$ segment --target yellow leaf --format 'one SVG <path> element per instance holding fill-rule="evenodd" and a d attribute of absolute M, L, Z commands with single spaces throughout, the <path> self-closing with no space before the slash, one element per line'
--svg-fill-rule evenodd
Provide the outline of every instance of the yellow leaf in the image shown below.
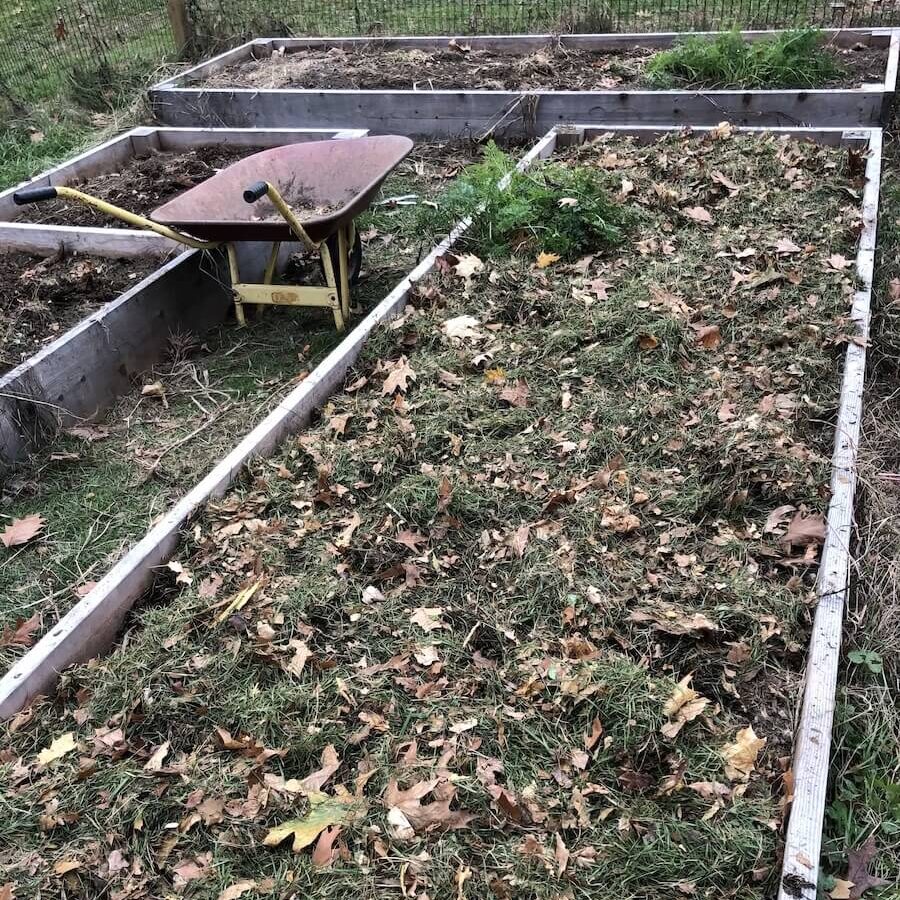
<path fill-rule="evenodd" d="M 549 253 L 543 251 L 537 256 L 536 264 L 538 268 L 543 269 L 560 260 L 559 254 Z"/>
<path fill-rule="evenodd" d="M 688 674 L 676 686 L 671 696 L 663 708 L 663 712 L 670 720 L 661 727 L 661 734 L 670 739 L 674 739 L 686 723 L 692 721 L 700 715 L 709 703 L 708 699 L 701 697 L 699 693 L 690 687 L 692 676 Z"/>
<path fill-rule="evenodd" d="M 267 846 L 277 846 L 289 837 L 293 836 L 292 851 L 297 853 L 314 842 L 320 833 L 331 825 L 347 823 L 353 819 L 357 810 L 357 804 L 351 800 L 349 802 L 320 793 L 311 793 L 308 797 L 310 804 L 310 811 L 302 818 L 290 820 L 277 827 L 270 829 L 263 842 Z"/>
<path fill-rule="evenodd" d="M 722 755 L 725 761 L 725 771 L 728 778 L 733 781 L 746 781 L 755 768 L 759 752 L 766 744 L 766 739 L 757 737 L 751 725 L 737 733 L 735 742 L 725 746 L 722 751 Z"/>
<path fill-rule="evenodd" d="M 75 749 L 76 745 L 73 732 L 68 732 L 53 741 L 49 747 L 42 750 L 37 757 L 37 762 L 41 765 L 46 765 L 62 757 Z"/>
<path fill-rule="evenodd" d="M 251 891 L 257 888 L 258 884 L 256 881 L 248 880 L 242 880 L 224 889 L 219 895 L 218 900 L 236 900 Z"/>

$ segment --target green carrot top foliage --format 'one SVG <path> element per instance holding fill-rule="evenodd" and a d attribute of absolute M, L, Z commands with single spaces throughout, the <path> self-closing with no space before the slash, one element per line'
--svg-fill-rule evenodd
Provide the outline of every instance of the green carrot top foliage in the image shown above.
<path fill-rule="evenodd" d="M 483 161 L 468 167 L 442 197 L 438 208 L 423 211 L 422 227 L 445 232 L 463 218 L 473 216 L 473 223 L 466 235 L 466 243 L 482 256 L 500 256 L 518 252 L 546 251 L 567 260 L 617 245 L 622 241 L 631 216 L 628 210 L 610 198 L 602 172 L 587 167 L 570 167 L 553 163 L 538 164 L 527 172 L 516 171 L 514 158 L 500 150 L 493 142 L 486 146 Z M 509 177 L 508 185 L 499 186 L 505 175 Z"/>
<path fill-rule="evenodd" d="M 720 34 L 714 39 L 697 36 L 687 36 L 672 47 L 655 55 L 647 64 L 647 78 L 656 86 L 699 85 L 715 88 L 811 88 L 821 86 L 841 73 L 841 67 L 823 43 L 822 33 L 813 27 L 784 31 L 772 40 L 746 41 L 737 30 Z"/>

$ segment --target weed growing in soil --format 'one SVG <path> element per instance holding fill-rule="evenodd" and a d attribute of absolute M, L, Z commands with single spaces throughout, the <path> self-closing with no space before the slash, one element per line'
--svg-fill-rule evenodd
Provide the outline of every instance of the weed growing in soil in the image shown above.
<path fill-rule="evenodd" d="M 700 85 L 716 88 L 740 87 L 753 88 L 818 87 L 840 74 L 840 68 L 832 55 L 823 45 L 823 34 L 815 27 L 786 31 L 773 40 L 746 41 L 737 30 L 721 34 L 713 40 L 696 36 L 685 37 L 671 49 L 658 53 L 647 63 L 646 72 L 649 82 L 658 86 L 683 85 Z"/>
<path fill-rule="evenodd" d="M 231 887 L 328 899 L 373 896 L 667 898 L 680 895 L 746 899 L 772 896 L 777 880 L 777 839 L 815 572 L 846 312 L 854 289 L 850 266 L 858 215 L 839 151 L 775 139 L 724 135 L 704 140 L 679 136 L 646 148 L 617 137 L 563 154 L 561 166 L 591 169 L 610 192 L 629 182 L 628 200 L 644 216 L 638 240 L 540 268 L 531 252 L 452 259 L 421 285 L 414 305 L 366 346 L 345 385 L 306 432 L 210 508 L 191 530 L 166 589 L 138 611 L 112 656 L 69 671 L 53 696 L 4 727 L 0 764 L 0 859 L 22 895 L 63 889 L 74 899 L 106 890 L 157 896 L 185 889 L 213 899 Z M 279 844 L 279 825 L 295 832 L 297 855 Z"/>
<path fill-rule="evenodd" d="M 441 199 L 436 210 L 426 210 L 423 216 L 423 228 L 444 233 L 456 222 L 474 215 L 474 221 L 464 240 L 488 257 L 523 250 L 542 250 L 568 261 L 590 250 L 615 246 L 622 242 L 629 217 L 622 206 L 613 202 L 599 175 L 590 168 L 570 168 L 550 163 L 528 172 L 517 171 L 515 159 L 491 143 L 485 149 L 483 161 L 466 169 Z M 508 187 L 501 189 L 500 180 L 509 178 Z"/>

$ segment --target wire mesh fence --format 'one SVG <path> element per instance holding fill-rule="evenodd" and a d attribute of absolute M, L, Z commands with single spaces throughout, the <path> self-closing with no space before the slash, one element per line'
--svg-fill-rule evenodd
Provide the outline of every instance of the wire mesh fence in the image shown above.
<path fill-rule="evenodd" d="M 824 26 L 850 27 L 900 25 L 900 0 L 279 0 L 278 4 L 267 0 L 14 0 L 0 5 L 0 97 L 18 103 L 55 96 L 65 91 L 84 104 L 101 103 L 177 55 L 170 20 L 171 8 L 184 8 L 193 38 L 190 49 L 194 55 L 208 54 L 254 36 L 516 33 L 546 31 L 686 31 L 731 28 L 778 28 L 809 23 Z"/>
<path fill-rule="evenodd" d="M 688 31 L 739 28 L 779 28 L 810 23 L 828 27 L 850 27 L 893 24 L 898 18 L 898 0 L 880 0 L 861 2 L 834 0 L 405 0 L 283 0 L 278 4 L 257 0 L 189 0 L 190 13 L 200 45 L 209 48 L 226 46 L 238 36 L 305 34 L 320 35 L 439 34 L 516 33 L 542 31 Z"/>
<path fill-rule="evenodd" d="M 173 53 L 174 47 L 164 0 L 16 0 L 0 4 L 0 94 L 22 101 L 56 95 L 67 86 L 74 85 L 77 93 L 79 75 L 95 80 L 108 78 L 111 88 L 123 74 L 154 68 Z"/>

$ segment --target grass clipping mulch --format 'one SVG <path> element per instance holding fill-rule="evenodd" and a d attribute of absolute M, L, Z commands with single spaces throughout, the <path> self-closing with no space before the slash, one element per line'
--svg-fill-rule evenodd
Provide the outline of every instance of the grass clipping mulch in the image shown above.
<path fill-rule="evenodd" d="M 591 168 L 629 215 L 622 243 L 567 262 L 544 250 L 539 229 L 519 235 L 517 252 L 480 258 L 472 243 L 425 282 L 402 319 L 374 335 L 342 391 L 278 459 L 258 463 L 242 487 L 210 506 L 170 574 L 181 592 L 142 609 L 111 656 L 69 672 L 54 697 L 13 720 L 2 744 L 1 863 L 24 895 L 65 884 L 68 897 L 184 894 L 194 897 L 764 897 L 777 885 L 779 830 L 791 784 L 789 755 L 824 522 L 832 432 L 854 275 L 861 161 L 843 151 L 718 129 L 710 139 L 676 136 L 644 148 L 618 137 L 566 152 L 564 165 Z"/>

